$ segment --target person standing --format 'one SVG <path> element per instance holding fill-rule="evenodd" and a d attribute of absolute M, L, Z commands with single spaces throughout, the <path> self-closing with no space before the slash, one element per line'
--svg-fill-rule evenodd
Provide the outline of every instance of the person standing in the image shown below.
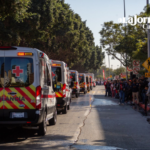
<path fill-rule="evenodd" d="M 133 103 L 134 105 L 136 100 L 138 105 L 139 105 L 139 84 L 135 81 L 137 80 L 134 80 L 132 86 L 132 95 L 133 99 Z"/>
<path fill-rule="evenodd" d="M 106 90 L 105 96 L 107 96 L 107 92 L 109 97 L 110 89 L 110 83 L 107 81 L 105 86 Z"/>
<path fill-rule="evenodd" d="M 116 81 L 114 81 L 113 92 L 114 93 L 113 97 L 116 97 Z"/>
<path fill-rule="evenodd" d="M 118 103 L 124 105 L 125 95 L 125 86 L 123 82 L 124 81 L 120 81 L 119 88 L 119 97 L 120 103 Z"/>
<path fill-rule="evenodd" d="M 116 89 L 116 93 L 115 98 L 119 98 L 119 83 L 120 85 L 119 80 L 117 80 L 116 83 L 115 87 Z"/>
<path fill-rule="evenodd" d="M 142 89 L 143 91 L 142 84 L 142 80 L 139 80 L 139 102 L 142 103 L 143 102 L 142 99 Z"/>
<path fill-rule="evenodd" d="M 127 88 L 127 102 L 130 102 L 131 105 L 132 99 L 132 86 L 130 81 L 128 81 Z"/>
<path fill-rule="evenodd" d="M 106 83 L 108 82 L 104 81 L 105 93 L 106 96 Z"/>
<path fill-rule="evenodd" d="M 112 80 L 111 84 L 110 89 L 111 87 L 111 96 L 114 97 L 114 89 L 113 91 L 114 86 L 114 82 Z"/>

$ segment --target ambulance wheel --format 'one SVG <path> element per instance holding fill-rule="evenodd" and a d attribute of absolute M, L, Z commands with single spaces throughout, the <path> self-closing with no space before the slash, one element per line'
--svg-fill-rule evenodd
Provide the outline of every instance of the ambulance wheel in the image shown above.
<path fill-rule="evenodd" d="M 53 115 L 53 118 L 49 120 L 49 124 L 51 125 L 55 125 L 57 121 L 57 109 L 55 109 L 55 111 Z"/>
<path fill-rule="evenodd" d="M 67 107 L 67 110 L 70 110 L 70 103 Z"/>
<path fill-rule="evenodd" d="M 76 93 L 76 97 L 77 99 L 79 95 L 77 94 L 79 93 Z"/>
<path fill-rule="evenodd" d="M 70 106 L 71 100 L 70 98 L 69 105 L 67 107 L 68 110 L 70 110 Z"/>
<path fill-rule="evenodd" d="M 65 109 L 61 112 L 64 114 L 67 114 L 67 104 L 64 108 Z"/>
<path fill-rule="evenodd" d="M 39 125 L 39 129 L 38 133 L 39 135 L 44 136 L 46 134 L 47 130 L 47 125 L 46 118 L 47 116 L 45 111 L 44 113 L 43 122 Z"/>
<path fill-rule="evenodd" d="M 62 112 L 58 110 L 57 109 L 57 114 L 60 114 Z"/>

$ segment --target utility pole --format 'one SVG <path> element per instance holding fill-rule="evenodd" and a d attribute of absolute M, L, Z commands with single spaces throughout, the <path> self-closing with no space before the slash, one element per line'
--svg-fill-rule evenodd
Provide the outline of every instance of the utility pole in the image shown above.
<path fill-rule="evenodd" d="M 148 56 L 149 59 L 150 55 L 150 34 L 149 23 L 147 21 L 147 46 L 148 52 L 147 50 Z M 149 0 L 147 0 L 147 7 L 149 4 Z M 150 82 L 150 78 L 148 78 L 149 83 Z M 150 87 L 149 86 L 149 88 L 150 88 Z"/>
<path fill-rule="evenodd" d="M 126 80 L 128 80 L 128 76 L 127 67 L 127 46 L 126 48 Z M 126 13 L 125 0 L 124 1 L 124 18 L 126 18 Z M 125 26 L 125 37 L 127 43 L 126 34 L 126 23 L 124 24 Z M 127 45 L 126 43 L 125 45 Z"/>

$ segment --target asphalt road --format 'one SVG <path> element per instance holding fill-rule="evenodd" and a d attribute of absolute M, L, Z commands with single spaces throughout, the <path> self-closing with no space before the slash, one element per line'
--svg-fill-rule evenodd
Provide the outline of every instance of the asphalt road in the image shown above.
<path fill-rule="evenodd" d="M 72 101 L 70 109 L 66 115 L 59 113 L 57 123 L 55 126 L 48 126 L 48 133 L 44 136 L 38 136 L 36 129 L 22 129 L 18 128 L 11 130 L 5 130 L 0 127 L 0 150 L 7 149 L 27 150 L 32 149 L 41 149 L 45 150 L 54 149 L 58 149 L 79 150 L 83 149 L 90 150 L 133 150 L 150 150 L 150 124 L 146 121 L 146 117 L 141 114 L 138 109 L 134 109 L 128 105 L 122 106 L 118 105 L 118 99 L 113 99 L 110 97 L 104 97 L 104 86 L 98 86 L 89 93 L 85 95 L 81 94 L 79 98 L 72 98 Z"/>

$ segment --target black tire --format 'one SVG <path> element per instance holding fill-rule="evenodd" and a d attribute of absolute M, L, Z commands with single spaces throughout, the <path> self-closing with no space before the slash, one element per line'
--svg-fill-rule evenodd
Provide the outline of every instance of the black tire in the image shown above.
<path fill-rule="evenodd" d="M 67 114 L 67 103 L 66 106 L 65 106 L 63 111 L 62 112 L 63 114 Z"/>
<path fill-rule="evenodd" d="M 56 108 L 52 119 L 49 120 L 49 125 L 55 125 L 57 121 L 57 110 Z"/>
<path fill-rule="evenodd" d="M 86 91 L 84 91 L 84 94 L 86 94 Z"/>
<path fill-rule="evenodd" d="M 70 110 L 70 105 L 71 104 L 67 105 L 67 110 Z"/>
<path fill-rule="evenodd" d="M 79 95 L 77 94 L 79 93 L 76 93 L 76 97 L 77 99 Z"/>
<path fill-rule="evenodd" d="M 60 111 L 57 110 L 57 114 L 60 114 Z"/>
<path fill-rule="evenodd" d="M 47 131 L 47 127 L 46 118 L 47 116 L 45 111 L 44 114 L 43 121 L 39 126 L 38 134 L 40 135 L 43 136 L 45 135 Z"/>
<path fill-rule="evenodd" d="M 68 107 L 67 105 L 67 110 L 70 110 L 71 98 L 70 99 Z"/>

